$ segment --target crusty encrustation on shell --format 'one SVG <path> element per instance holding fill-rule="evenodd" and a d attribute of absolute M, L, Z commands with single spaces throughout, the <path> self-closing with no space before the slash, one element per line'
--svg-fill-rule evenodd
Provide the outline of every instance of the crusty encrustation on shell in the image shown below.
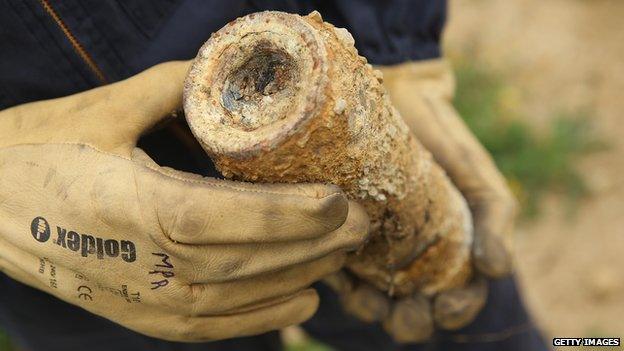
<path fill-rule="evenodd" d="M 397 111 L 391 104 L 382 84 L 383 78 L 355 49 L 353 39 L 347 31 L 325 23 L 317 12 L 304 16 L 275 12 L 261 12 L 239 18 L 212 35 L 199 52 L 187 77 L 184 94 L 184 108 L 191 130 L 222 173 L 228 178 L 256 182 L 324 182 L 339 185 L 349 197 L 364 205 L 372 221 L 371 240 L 348 260 L 348 268 L 359 277 L 392 294 L 405 295 L 417 291 L 430 294 L 464 284 L 471 274 L 470 251 L 472 240 L 472 222 L 466 202 L 431 156 L 413 136 Z"/>

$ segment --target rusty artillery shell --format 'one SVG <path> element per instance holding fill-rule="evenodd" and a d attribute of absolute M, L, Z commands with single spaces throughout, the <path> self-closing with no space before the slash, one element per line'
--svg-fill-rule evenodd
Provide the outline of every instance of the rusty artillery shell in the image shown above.
<path fill-rule="evenodd" d="M 324 22 L 316 11 L 305 17 L 278 12 L 261 12 L 239 18 L 212 35 L 200 50 L 187 77 L 184 94 L 184 107 L 187 120 L 195 136 L 223 174 L 228 178 L 256 182 L 324 182 L 339 185 L 350 198 L 364 205 L 371 219 L 372 234 L 369 242 L 348 260 L 348 268 L 358 276 L 390 294 L 405 295 L 418 291 L 427 295 L 464 284 L 471 274 L 470 251 L 472 240 L 472 221 L 466 202 L 431 156 L 412 135 L 397 111 L 391 104 L 383 86 L 381 74 L 359 56 L 350 33 Z"/>

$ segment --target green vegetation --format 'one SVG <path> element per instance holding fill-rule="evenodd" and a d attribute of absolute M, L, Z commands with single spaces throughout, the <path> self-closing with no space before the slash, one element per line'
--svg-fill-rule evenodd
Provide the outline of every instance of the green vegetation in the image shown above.
<path fill-rule="evenodd" d="M 10 341 L 6 335 L 1 329 L 0 332 L 0 351 L 12 351 L 13 349 L 12 345 L 11 345 Z"/>
<path fill-rule="evenodd" d="M 580 157 L 589 152 L 603 148 L 604 144 L 597 141 L 590 131 L 589 113 L 585 111 L 558 114 L 543 132 L 538 133 L 534 127 L 530 126 L 519 112 L 519 93 L 510 86 L 504 83 L 504 79 L 481 66 L 471 63 L 461 63 L 456 67 L 457 91 L 454 104 L 470 128 L 485 147 L 490 152 L 521 203 L 524 215 L 529 217 L 537 215 L 539 201 L 546 192 L 555 191 L 565 196 L 572 210 L 576 200 L 587 193 L 587 188 L 575 166 Z"/>

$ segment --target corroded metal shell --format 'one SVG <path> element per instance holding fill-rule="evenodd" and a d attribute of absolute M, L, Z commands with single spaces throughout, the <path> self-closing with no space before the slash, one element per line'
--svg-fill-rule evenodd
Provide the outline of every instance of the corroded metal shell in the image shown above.
<path fill-rule="evenodd" d="M 316 11 L 305 17 L 277 12 L 262 12 L 239 18 L 212 35 L 198 53 L 186 80 L 184 98 L 186 118 L 195 136 L 223 174 L 228 178 L 256 182 L 327 182 L 340 186 L 350 198 L 364 205 L 372 221 L 372 239 L 348 260 L 348 268 L 358 276 L 390 294 L 403 295 L 418 291 L 428 295 L 464 284 L 471 274 L 470 251 L 472 240 L 472 221 L 466 202 L 431 156 L 411 134 L 397 111 L 391 104 L 383 86 L 381 74 L 359 56 L 350 33 L 324 22 Z"/>

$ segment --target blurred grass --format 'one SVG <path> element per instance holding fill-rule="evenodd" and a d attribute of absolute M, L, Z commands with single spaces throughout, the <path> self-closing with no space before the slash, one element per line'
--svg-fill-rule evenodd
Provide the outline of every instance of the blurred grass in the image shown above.
<path fill-rule="evenodd" d="M 587 187 L 575 165 L 583 155 L 604 148 L 605 144 L 597 139 L 592 132 L 589 111 L 560 112 L 551 118 L 551 124 L 539 132 L 527 123 L 520 111 L 521 98 L 519 90 L 505 83 L 504 78 L 471 61 L 463 61 L 456 65 L 457 90 L 454 105 L 469 127 L 493 157 L 500 170 L 504 174 L 521 205 L 524 217 L 533 217 L 538 214 L 540 201 L 547 192 L 557 192 L 567 199 L 568 209 L 573 211 L 577 200 L 588 193 Z"/>
<path fill-rule="evenodd" d="M 0 351 L 10 351 L 14 350 L 9 339 L 5 333 L 1 330 L 0 331 Z"/>

